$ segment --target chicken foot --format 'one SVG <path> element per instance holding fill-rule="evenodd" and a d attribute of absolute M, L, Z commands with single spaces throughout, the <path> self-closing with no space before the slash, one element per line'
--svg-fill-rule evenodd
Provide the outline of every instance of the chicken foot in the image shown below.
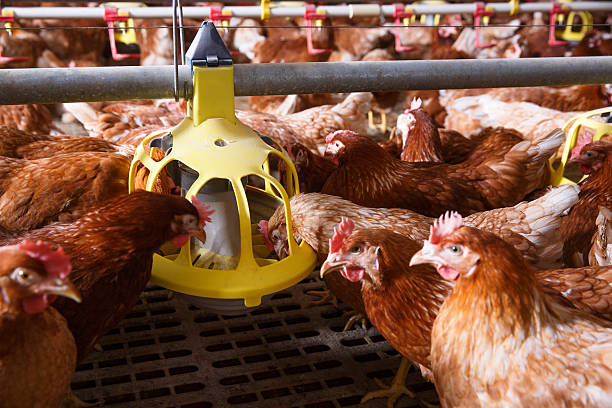
<path fill-rule="evenodd" d="M 304 291 L 308 296 L 319 297 L 319 299 L 311 301 L 310 304 L 312 306 L 318 306 L 330 302 L 335 306 L 338 307 L 338 301 L 337 297 L 330 292 L 331 291 L 325 289 L 321 290 L 317 290 L 313 289 L 313 290 Z"/>
<path fill-rule="evenodd" d="M 416 395 L 405 386 L 405 382 L 412 362 L 402 356 L 400 366 L 390 386 L 385 385 L 382 381 L 374 378 L 375 382 L 382 388 L 380 390 L 369 392 L 361 399 L 361 405 L 372 399 L 379 398 L 388 398 L 387 403 L 387 408 L 393 408 L 394 404 L 402 395 L 406 395 L 412 398 L 416 398 Z"/>
<path fill-rule="evenodd" d="M 357 322 L 361 322 L 361 326 L 365 331 L 367 328 L 367 319 L 364 315 L 353 310 L 343 313 L 343 317 L 348 319 L 342 331 L 347 331 L 351 329 Z"/>

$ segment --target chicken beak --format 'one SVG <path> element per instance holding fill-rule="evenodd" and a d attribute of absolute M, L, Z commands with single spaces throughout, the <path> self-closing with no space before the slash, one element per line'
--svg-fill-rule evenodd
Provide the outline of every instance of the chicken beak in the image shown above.
<path fill-rule="evenodd" d="M 413 255 L 413 257 L 411 258 L 409 266 L 412 266 L 420 264 L 433 264 L 436 266 L 442 264 L 441 260 L 437 254 L 438 246 L 425 241 L 422 249 Z"/>
<path fill-rule="evenodd" d="M 320 272 L 320 278 L 323 279 L 325 275 L 331 272 L 342 269 L 346 265 L 341 259 L 341 254 L 337 253 L 329 253 L 328 257 L 321 267 Z"/>
<path fill-rule="evenodd" d="M 194 229 L 189 231 L 189 235 L 194 237 L 201 241 L 203 243 L 205 243 L 207 238 L 206 232 L 201 228 L 196 228 Z"/>
<path fill-rule="evenodd" d="M 50 278 L 39 284 L 37 288 L 36 287 L 36 292 L 43 293 L 49 295 L 53 295 L 65 297 L 73 300 L 78 303 L 81 303 L 82 299 L 78 291 L 72 282 L 68 280 L 64 280 L 57 278 Z"/>

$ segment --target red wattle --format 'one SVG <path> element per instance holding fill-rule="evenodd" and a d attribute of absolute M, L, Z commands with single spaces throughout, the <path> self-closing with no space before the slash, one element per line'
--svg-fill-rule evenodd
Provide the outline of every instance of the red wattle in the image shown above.
<path fill-rule="evenodd" d="M 43 311 L 49 304 L 47 297 L 47 295 L 36 295 L 38 296 L 33 296 L 26 298 L 22 301 L 22 305 L 25 312 L 31 314 L 39 313 Z"/>
<path fill-rule="evenodd" d="M 438 267 L 437 271 L 443 278 L 447 280 L 452 281 L 456 280 L 459 276 L 459 272 L 452 268 L 443 265 L 443 266 Z"/>
<path fill-rule="evenodd" d="M 363 278 L 364 274 L 364 269 L 359 267 L 354 267 L 350 266 L 342 269 L 342 275 L 347 279 L 352 282 L 357 282 L 361 280 Z"/>
<path fill-rule="evenodd" d="M 189 240 L 189 238 L 190 238 L 188 234 L 182 234 L 173 238 L 171 242 L 176 248 L 180 248 L 186 244 Z"/>

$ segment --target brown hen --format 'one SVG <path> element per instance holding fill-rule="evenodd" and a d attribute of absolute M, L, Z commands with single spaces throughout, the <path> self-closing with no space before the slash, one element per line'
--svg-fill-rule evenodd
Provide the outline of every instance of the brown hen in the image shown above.
<path fill-rule="evenodd" d="M 585 145 L 580 151 L 580 155 L 570 161 L 579 165 L 582 172 L 590 175 L 580 186 L 581 190 L 578 203 L 573 207 L 563 222 L 561 228 L 561 235 L 564 242 L 563 259 L 567 266 L 579 266 L 588 265 L 588 257 L 591 250 L 591 240 L 597 229 L 596 222 L 600 206 L 612 208 L 612 143 L 600 141 Z"/>
<path fill-rule="evenodd" d="M 22 231 L 40 227 L 53 222 L 68 222 L 76 219 L 103 201 L 127 193 L 128 189 L 127 183 L 130 164 L 130 158 L 120 154 L 99 152 L 100 153 L 67 153 L 48 158 L 34 160 L 16 159 L 0 157 L 0 228 L 11 231 Z"/>
<path fill-rule="evenodd" d="M 514 205 L 532 191 L 549 183 L 541 181 L 548 171 L 547 161 L 565 139 L 564 133 L 559 129 L 536 141 L 521 141 L 507 151 L 503 150 L 455 165 L 443 164 L 425 167 L 395 159 L 372 140 L 349 131 L 339 131 L 327 136 L 328 147 L 326 152 L 340 165 L 326 180 L 322 193 L 340 196 L 363 206 L 391 208 L 408 208 L 428 216 L 438 216 L 450 208 L 467 215 L 478 211 Z"/>
<path fill-rule="evenodd" d="M 44 134 L 35 134 L 22 131 L 8 126 L 0 125 L 0 156 L 13 158 L 34 159 L 38 159 L 50 157 L 60 154 L 82 152 L 114 152 L 130 156 L 134 153 L 132 146 L 122 146 L 99 138 L 83 136 L 55 136 Z"/>
<path fill-rule="evenodd" d="M 65 320 L 54 307 L 48 306 L 56 296 L 63 296 L 79 302 L 81 297 L 68 279 L 71 265 L 69 259 L 60 251 L 53 251 L 47 244 L 24 241 L 19 244 L 0 248 L 0 334 L 0 388 L 2 392 L 2 406 L 7 408 L 30 407 L 58 407 L 69 391 L 70 381 L 76 365 L 76 350 L 75 341 Z"/>
<path fill-rule="evenodd" d="M 612 400 L 612 369 L 608 366 L 612 351 L 612 323 L 556 303 L 541 290 L 537 275 L 524 261 L 516 250 L 495 235 L 469 227 L 461 227 L 460 217 L 452 217 L 435 228 L 424 248 L 412 258 L 411 264 L 428 262 L 435 265 L 439 274 L 447 280 L 457 282 L 441 308 L 431 331 L 431 352 L 432 370 L 442 407 L 543 406 L 606 407 Z"/>
<path fill-rule="evenodd" d="M 497 234 L 513 245 L 532 263 L 540 267 L 559 267 L 558 259 L 562 256 L 562 243 L 558 233 L 561 217 L 578 199 L 578 187 L 569 185 L 556 188 L 533 202 L 523 202 L 513 207 L 498 209 L 471 215 L 465 219 L 465 223 Z M 294 237 L 299 241 L 305 241 L 315 250 L 320 261 L 325 259 L 329 251 L 329 240 L 333 234 L 333 227 L 339 223 L 343 217 L 351 218 L 358 229 L 373 228 L 382 228 L 391 230 L 419 242 L 427 237 L 434 219 L 404 209 L 379 209 L 362 207 L 337 197 L 320 194 L 300 194 L 293 197 L 290 202 Z M 329 289 L 335 296 L 354 309 L 363 313 L 364 308 L 359 292 L 359 286 L 341 278 L 338 273 L 328 273 L 324 279 Z M 279 207 L 266 225 L 268 241 L 279 257 L 284 257 L 288 253 L 287 234 L 284 207 Z"/>
<path fill-rule="evenodd" d="M 73 223 L 51 225 L 35 230 L 25 232 L 10 238 L 1 240 L 0 244 L 12 244 L 24 239 L 43 240 L 63 248 L 72 262 L 72 280 L 83 296 L 83 304 L 77 305 L 59 300 L 55 305 L 65 318 L 76 340 L 79 361 L 86 355 L 101 336 L 114 327 L 117 323 L 136 303 L 150 277 L 153 253 L 165 242 L 171 240 L 177 248 L 189 241 L 190 234 L 205 242 L 206 238 L 202 229 L 210 214 L 207 207 L 199 202 L 195 206 L 182 197 L 163 195 L 142 191 L 120 196 L 92 210 Z"/>
<path fill-rule="evenodd" d="M 50 112 L 45 105 L 35 104 L 29 105 L 0 105 L 0 125 L 5 125 L 26 132 L 42 134 L 49 134 L 52 128 L 52 117 Z"/>

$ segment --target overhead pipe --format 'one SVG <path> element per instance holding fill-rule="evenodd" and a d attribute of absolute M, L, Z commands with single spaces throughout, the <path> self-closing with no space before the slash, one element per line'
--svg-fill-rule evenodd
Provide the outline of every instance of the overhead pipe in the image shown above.
<path fill-rule="evenodd" d="M 574 57 L 470 60 L 423 60 L 261 64 L 238 64 L 234 66 L 234 85 L 236 96 L 259 95 L 276 95 L 373 91 L 516 87 L 547 85 L 597 84 L 612 83 L 612 57 Z M 10 69 L 2 70 L 0 77 L 0 104 L 54 103 L 65 102 L 173 98 L 174 66 L 125 66 L 119 67 L 54 68 Z M 192 94 L 192 81 L 189 66 L 179 66 L 179 96 L 189 98 Z"/>
<path fill-rule="evenodd" d="M 104 20 L 104 9 L 93 7 L 6 7 L 5 10 L 13 11 L 15 19 L 68 19 L 75 18 Z M 371 17 L 376 16 L 393 17 L 394 5 L 366 4 L 350 4 L 348 5 L 321 5 L 316 7 L 330 17 Z M 447 14 L 474 13 L 474 3 L 426 5 L 428 4 L 413 4 L 405 3 L 417 14 Z M 119 7 L 119 11 L 128 11 L 130 17 L 146 19 L 171 18 L 172 14 L 172 7 L 139 7 L 135 8 Z M 594 1 L 564 2 L 563 6 L 572 11 L 612 11 L 612 1 L 598 2 Z M 231 12 L 232 16 L 244 18 L 260 18 L 262 10 L 260 6 L 227 6 L 223 9 Z M 270 8 L 270 17 L 303 17 L 305 13 L 305 7 L 283 7 Z M 553 1 L 543 3 L 519 3 L 518 12 L 549 12 L 553 6 Z M 183 6 L 184 18 L 210 18 L 210 7 Z M 501 3 L 487 3 L 486 7 L 497 13 L 510 13 L 512 5 L 506 1 Z"/>

